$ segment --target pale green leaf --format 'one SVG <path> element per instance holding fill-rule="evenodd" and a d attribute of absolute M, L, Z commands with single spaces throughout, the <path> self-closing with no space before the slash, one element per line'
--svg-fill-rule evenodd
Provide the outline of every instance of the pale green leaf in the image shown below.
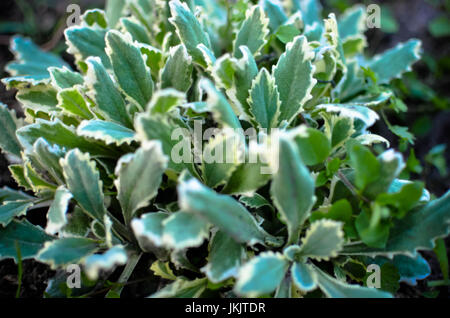
<path fill-rule="evenodd" d="M 163 247 L 162 238 L 164 228 L 162 222 L 169 216 L 167 213 L 159 212 L 151 212 L 143 215 L 138 219 L 136 218 L 131 221 L 131 226 L 141 248 L 145 251 L 154 251 L 158 248 Z"/>
<path fill-rule="evenodd" d="M 269 26 L 272 32 L 274 32 L 282 25 L 288 20 L 288 18 L 285 12 L 281 2 L 278 0 L 262 0 L 261 3 L 262 3 L 262 7 L 267 15 L 269 19 Z"/>
<path fill-rule="evenodd" d="M 176 280 L 176 277 L 169 265 L 169 262 L 163 262 L 159 260 L 156 260 L 151 266 L 150 268 L 154 273 L 157 276 L 159 276 L 165 279 L 172 280 Z"/>
<path fill-rule="evenodd" d="M 148 32 L 145 26 L 138 21 L 138 20 L 133 17 L 126 17 L 120 19 L 120 23 L 123 27 L 123 29 L 131 35 L 134 41 L 136 41 L 140 43 L 151 44 L 151 40 Z"/>
<path fill-rule="evenodd" d="M 373 110 L 363 104 L 355 103 L 350 103 L 348 104 L 322 104 L 315 106 L 315 109 L 323 109 L 329 113 L 336 113 L 343 117 L 347 117 L 360 120 L 368 127 L 372 126 L 379 118 L 378 114 Z"/>
<path fill-rule="evenodd" d="M 331 152 L 331 144 L 328 138 L 320 131 L 316 129 L 302 125 L 291 131 L 291 134 L 295 136 L 294 139 L 295 143 L 297 144 L 300 155 L 303 161 L 307 165 L 314 165 L 322 163 L 327 159 Z"/>

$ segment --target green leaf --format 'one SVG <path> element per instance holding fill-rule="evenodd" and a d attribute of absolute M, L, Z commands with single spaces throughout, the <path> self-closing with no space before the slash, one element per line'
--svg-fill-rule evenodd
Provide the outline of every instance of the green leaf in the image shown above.
<path fill-rule="evenodd" d="M 163 52 L 159 49 L 142 43 L 138 43 L 139 48 L 140 46 L 141 53 L 145 56 L 146 64 L 150 69 L 153 77 L 153 78 L 158 80 L 164 57 Z"/>
<path fill-rule="evenodd" d="M 232 237 L 222 231 L 218 231 L 214 235 L 210 242 L 208 260 L 208 264 L 200 270 L 208 277 L 208 279 L 214 283 L 219 283 L 233 277 L 237 277 L 238 270 L 245 256 L 245 250 L 242 244 L 236 243 Z"/>
<path fill-rule="evenodd" d="M 52 85 L 56 88 L 61 89 L 66 89 L 71 88 L 76 85 L 82 85 L 84 82 L 83 76 L 80 73 L 72 71 L 66 67 L 59 68 L 57 67 L 48 67 L 48 71 L 50 74 Z"/>
<path fill-rule="evenodd" d="M 302 106 L 312 97 L 310 93 L 317 81 L 313 78 L 313 67 L 311 63 L 314 55 L 308 46 L 308 42 L 305 36 L 298 36 L 286 46 L 286 51 L 279 59 L 277 64 L 272 71 L 280 96 L 281 103 L 280 110 L 279 122 L 286 120 L 289 122 L 302 110 Z"/>
<path fill-rule="evenodd" d="M 102 254 L 94 254 L 89 256 L 84 260 L 84 264 L 87 276 L 92 280 L 96 280 L 98 277 L 101 271 L 110 271 L 118 265 L 125 265 L 128 259 L 126 251 L 124 247 L 120 245 L 116 245 L 108 250 Z"/>
<path fill-rule="evenodd" d="M 110 59 L 115 76 L 122 92 L 127 96 L 129 100 L 138 104 L 144 109 L 146 105 L 150 100 L 153 92 L 153 82 L 150 71 L 147 67 L 139 48 L 134 45 L 131 38 L 115 30 L 111 30 L 106 35 L 106 51 Z"/>
<path fill-rule="evenodd" d="M 61 166 L 62 166 L 68 189 L 81 208 L 92 217 L 102 223 L 106 210 L 104 204 L 104 196 L 102 188 L 102 183 L 100 179 L 99 172 L 96 168 L 95 163 L 90 160 L 89 154 L 83 154 L 77 148 L 68 152 L 65 158 L 61 160 Z"/>
<path fill-rule="evenodd" d="M 329 139 L 320 131 L 316 129 L 302 125 L 291 131 L 294 136 L 294 140 L 299 150 L 300 155 L 302 159 L 305 164 L 310 166 L 322 163 L 327 159 L 330 154 L 331 150 L 331 145 Z"/>
<path fill-rule="evenodd" d="M 120 158 L 117 164 L 115 172 L 116 176 L 115 185 L 118 190 L 118 199 L 121 205 L 125 221 L 128 224 L 138 209 L 147 206 L 152 198 L 156 195 L 161 182 L 163 173 L 167 167 L 168 158 L 163 153 L 161 143 L 157 141 L 150 141 L 145 143 L 133 154 L 128 154 Z"/>
<path fill-rule="evenodd" d="M 172 280 L 176 280 L 176 277 L 169 265 L 170 264 L 169 262 L 165 262 L 165 263 L 159 260 L 156 260 L 151 266 L 150 268 L 154 273 L 157 276 L 159 276 L 165 279 Z"/>
<path fill-rule="evenodd" d="M 69 203 L 72 197 L 72 195 L 67 189 L 61 186 L 56 190 L 53 201 L 47 213 L 47 223 L 45 231 L 49 234 L 53 235 L 58 232 L 67 224 L 67 220 L 66 213 L 68 209 Z"/>
<path fill-rule="evenodd" d="M 237 58 L 241 58 L 243 53 L 239 50 L 240 46 L 247 46 L 251 53 L 256 57 L 263 46 L 264 46 L 267 41 L 266 39 L 269 33 L 268 26 L 269 22 L 260 6 L 256 5 L 247 10 L 246 17 L 241 26 L 236 36 L 236 38 L 233 44 L 233 55 Z"/>
<path fill-rule="evenodd" d="M 91 220 L 89 216 L 85 213 L 84 213 L 82 209 L 76 206 L 71 214 L 67 216 L 67 223 L 61 230 L 60 237 L 86 237 L 90 230 L 90 226 Z"/>
<path fill-rule="evenodd" d="M 353 143 L 348 146 L 348 152 L 350 160 L 350 164 L 355 171 L 355 180 L 356 186 L 360 189 L 365 189 L 367 185 L 375 181 L 379 178 L 380 174 L 381 166 L 379 162 L 375 156 L 371 152 L 367 147 L 361 145 L 356 143 Z"/>
<path fill-rule="evenodd" d="M 237 281 L 234 288 L 236 293 L 240 295 L 244 295 L 248 297 L 255 297 L 273 292 L 282 281 L 288 269 L 289 263 L 287 259 L 282 254 L 270 252 L 264 252 L 253 258 L 240 268 Z"/>
<path fill-rule="evenodd" d="M 162 240 L 164 245 L 172 249 L 181 250 L 192 247 L 197 247 L 201 245 L 205 239 L 209 238 L 209 227 L 207 223 L 193 214 L 182 212 L 177 212 L 165 219 L 162 224 L 164 226 Z"/>
<path fill-rule="evenodd" d="M 194 178 L 181 181 L 178 186 L 178 192 L 179 204 L 182 210 L 188 212 L 193 213 L 200 216 L 210 223 L 214 224 L 221 230 L 231 236 L 237 242 L 253 245 L 257 243 L 278 246 L 281 244 L 280 240 L 264 231 L 257 223 L 253 216 L 239 203 L 230 196 L 218 194 L 212 190 L 204 186 Z"/>
<path fill-rule="evenodd" d="M 151 44 L 151 40 L 148 32 L 147 31 L 146 27 L 133 17 L 126 17 L 120 19 L 120 23 L 123 27 L 123 29 L 131 35 L 133 40 L 138 42 L 140 43 L 144 43 L 149 45 Z"/>
<path fill-rule="evenodd" d="M 212 113 L 215 120 L 222 125 L 230 128 L 237 129 L 242 128 L 238 118 L 234 112 L 231 106 L 223 94 L 219 91 L 217 89 L 210 80 L 206 79 L 201 79 L 200 86 L 205 90 L 208 95 L 208 99 L 207 100 L 208 106 Z"/>
<path fill-rule="evenodd" d="M 19 157 L 21 156 L 21 146 L 16 136 L 16 131 L 19 127 L 19 123 L 14 111 L 8 109 L 7 105 L 0 103 L 0 126 L 3 127 L 0 138 L 0 148 L 4 151 L 6 151 Z"/>
<path fill-rule="evenodd" d="M 63 238 L 50 242 L 46 242 L 43 249 L 40 250 L 36 260 L 49 264 L 53 268 L 67 265 L 80 263 L 84 259 L 91 254 L 96 252 L 99 247 L 96 241 L 88 238 Z"/>
<path fill-rule="evenodd" d="M 379 194 L 388 191 L 388 190 L 392 183 L 399 175 L 405 166 L 401 153 L 397 153 L 392 149 L 386 151 L 379 155 L 377 159 L 379 163 L 380 169 L 377 179 L 373 180 L 368 186 L 365 190 L 364 194 L 370 198 L 374 198 Z"/>
<path fill-rule="evenodd" d="M 97 106 L 98 110 L 105 118 L 128 127 L 132 126 L 131 121 L 127 112 L 123 98 L 109 75 L 99 59 L 95 58 L 88 58 L 86 61 L 88 68 L 86 83 L 90 90 L 90 93 Z"/>
<path fill-rule="evenodd" d="M 143 215 L 138 219 L 136 218 L 131 221 L 131 226 L 140 246 L 142 250 L 147 251 L 153 252 L 159 248 L 163 246 L 162 239 L 163 232 L 164 228 L 162 222 L 169 216 L 167 213 L 159 212 L 151 212 Z"/>
<path fill-rule="evenodd" d="M 389 238 L 384 248 L 376 248 L 368 247 L 363 244 L 358 242 L 345 246 L 341 254 L 350 255 L 382 255 L 391 256 L 397 254 L 403 254 L 415 256 L 417 250 L 433 248 L 435 239 L 440 237 L 444 237 L 450 233 L 450 192 L 448 192 L 440 198 L 427 204 L 422 207 L 408 213 L 403 219 L 395 221 L 394 225 L 390 232 Z"/>
<path fill-rule="evenodd" d="M 437 38 L 446 37 L 450 35 L 449 28 L 450 30 L 450 21 L 447 17 L 443 16 L 435 18 L 434 18 L 428 26 L 429 31 L 432 35 L 432 36 Z"/>
<path fill-rule="evenodd" d="M 270 190 L 273 200 L 281 215 L 283 222 L 287 225 L 289 234 L 289 244 L 297 242 L 302 225 L 308 217 L 311 209 L 315 201 L 314 192 L 314 181 L 302 160 L 296 146 L 292 141 L 282 135 L 279 140 L 279 168 L 274 174 Z"/>
<path fill-rule="evenodd" d="M 216 135 L 204 146 L 202 159 L 203 159 L 201 168 L 203 177 L 207 186 L 214 188 L 227 182 L 232 174 L 243 160 L 242 149 L 244 145 L 241 142 L 240 136 L 232 131 L 224 131 L 224 132 Z"/>
<path fill-rule="evenodd" d="M 292 274 L 292 280 L 297 287 L 302 291 L 307 292 L 313 290 L 317 287 L 317 275 L 313 268 L 308 264 L 300 262 L 295 262 L 292 266 L 291 272 Z"/>
<path fill-rule="evenodd" d="M 262 7 L 267 15 L 269 19 L 269 26 L 272 32 L 274 32 L 289 19 L 284 11 L 282 4 L 277 0 L 263 0 L 262 2 L 261 0 Z"/>
<path fill-rule="evenodd" d="M 6 65 L 5 69 L 12 77 L 3 79 L 2 82 L 8 87 L 14 87 L 19 86 L 16 84 L 27 84 L 36 85 L 42 83 L 50 83 L 50 75 L 48 71 L 48 67 L 69 67 L 64 61 L 57 56 L 51 53 L 42 50 L 30 40 L 19 36 L 14 36 L 11 41 L 11 50 L 15 55 L 16 59 Z"/>
<path fill-rule="evenodd" d="M 302 238 L 302 243 L 299 251 L 299 255 L 319 260 L 329 260 L 329 258 L 336 257 L 344 244 L 344 234 L 342 230 L 342 223 L 329 220 L 318 220 L 320 221 L 313 222 L 307 231 L 305 237 Z"/>
<path fill-rule="evenodd" d="M 111 27 L 115 27 L 123 13 L 126 6 L 127 1 L 125 0 L 110 0 L 106 1 L 106 6 L 105 10 L 106 16 L 108 23 Z"/>
<path fill-rule="evenodd" d="M 26 220 L 18 221 L 20 220 L 13 220 L 8 226 L 0 229 L 0 259 L 9 258 L 13 258 L 17 263 L 17 253 L 15 244 L 17 242 L 20 249 L 22 260 L 27 259 L 34 258 L 39 251 L 44 245 L 45 242 L 53 240 L 53 237 L 48 235 L 38 226 L 32 224 Z"/>
<path fill-rule="evenodd" d="M 192 61 L 192 57 L 188 55 L 188 52 L 185 46 L 183 44 L 170 48 L 169 56 L 164 67 L 161 72 L 161 88 L 173 88 L 181 92 L 187 92 L 192 84 L 192 74 L 193 68 Z"/>
<path fill-rule="evenodd" d="M 165 89 L 156 91 L 153 95 L 152 99 L 147 107 L 151 114 L 164 114 L 172 110 L 176 106 L 183 105 L 186 101 L 186 94 L 171 88 L 167 88 Z"/>
<path fill-rule="evenodd" d="M 405 71 L 411 71 L 411 65 L 420 59 L 421 41 L 413 39 L 407 42 L 398 44 L 397 46 L 381 54 L 376 56 L 370 61 L 368 65 L 377 75 L 379 84 L 389 83 L 389 81 L 395 78 L 399 78 Z"/>
<path fill-rule="evenodd" d="M 58 92 L 57 97 L 58 102 L 57 107 L 63 110 L 64 113 L 85 119 L 91 119 L 94 117 L 87 104 L 83 96 L 77 88 L 65 88 Z"/>
<path fill-rule="evenodd" d="M 131 144 L 135 139 L 135 133 L 134 131 L 116 123 L 98 120 L 90 120 L 81 122 L 77 129 L 77 135 L 81 136 L 95 139 L 103 142 L 106 144 L 114 144 L 118 146 L 125 144 Z"/>
<path fill-rule="evenodd" d="M 166 286 L 154 294 L 149 297 L 154 298 L 199 298 L 201 294 L 205 291 L 208 282 L 206 278 L 198 279 L 191 281 L 179 278 L 173 283 Z"/>
<path fill-rule="evenodd" d="M 319 0 L 293 0 L 292 2 L 295 9 L 295 10 L 299 10 L 302 12 L 302 16 L 303 20 L 306 25 L 311 25 L 315 22 L 319 22 L 320 23 L 322 15 L 322 7 Z"/>
<path fill-rule="evenodd" d="M 288 43 L 292 41 L 297 36 L 301 34 L 300 30 L 294 25 L 292 24 L 284 24 L 286 25 L 281 25 L 278 29 L 276 33 L 276 37 L 283 43 Z"/>
<path fill-rule="evenodd" d="M 16 99 L 23 104 L 23 106 L 27 109 L 33 110 L 35 112 L 43 112 L 48 114 L 55 113 L 59 111 L 56 107 L 58 103 L 56 90 L 49 86 L 40 84 L 42 85 L 33 86 L 33 87 L 21 89 L 16 96 Z"/>
<path fill-rule="evenodd" d="M 365 127 L 371 127 L 379 118 L 378 114 L 367 106 L 363 104 L 353 103 L 347 104 L 323 104 L 315 106 L 315 109 L 323 109 L 330 113 L 336 113 L 343 117 L 347 117 L 360 120 L 367 126 Z"/>
<path fill-rule="evenodd" d="M 85 60 L 89 57 L 96 57 L 100 58 L 101 62 L 106 68 L 110 69 L 111 65 L 110 61 L 105 51 L 106 44 L 105 37 L 107 30 L 95 27 L 79 26 L 74 26 L 65 30 L 64 35 L 65 33 L 66 42 L 68 46 L 68 53 L 73 54 L 78 65 L 84 72 L 86 69 Z"/>
<path fill-rule="evenodd" d="M 350 285 L 340 281 L 330 276 L 321 270 L 317 267 L 313 265 L 316 273 L 317 273 L 317 282 L 321 290 L 324 292 L 327 297 L 336 298 L 392 298 L 392 294 L 382 291 L 378 290 L 374 288 L 363 287 L 358 285 Z"/>
<path fill-rule="evenodd" d="M 363 35 L 366 29 L 366 11 L 364 7 L 360 5 L 355 5 L 344 12 L 341 16 L 338 22 L 339 34 L 343 41 L 349 38 Z"/>
<path fill-rule="evenodd" d="M 173 0 L 169 2 L 171 14 L 170 22 L 175 26 L 177 34 L 183 44 L 185 45 L 188 52 L 192 57 L 193 61 L 202 65 L 204 64 L 204 59 L 202 53 L 197 48 L 198 44 L 203 44 L 209 49 L 211 49 L 210 39 L 200 23 L 185 3 L 178 0 Z"/>
<path fill-rule="evenodd" d="M 23 192 L 11 189 L 9 187 L 3 186 L 5 187 L 0 188 L 0 203 L 3 203 L 9 201 L 20 201 L 31 200 L 34 198 L 33 197 Z"/>
<path fill-rule="evenodd" d="M 280 98 L 275 81 L 268 71 L 263 67 L 254 80 L 253 80 L 251 89 L 249 93 L 248 103 L 250 107 L 249 111 L 253 116 L 259 127 L 269 129 L 273 127 L 277 127 L 278 122 L 278 118 L 280 114 Z"/>
<path fill-rule="evenodd" d="M 167 116 L 145 114 L 141 114 L 136 119 L 136 123 L 137 139 L 142 142 L 149 140 L 160 140 L 164 154 L 169 157 L 170 161 L 169 160 L 168 168 L 180 174 L 184 169 L 188 169 L 192 174 L 197 175 L 192 163 L 193 162 L 191 148 L 191 134 L 189 129 L 183 126 L 178 122 Z M 179 155 L 179 147 L 183 151 L 183 155 Z"/>
<path fill-rule="evenodd" d="M 36 123 L 25 126 L 17 130 L 16 134 L 20 142 L 25 148 L 29 148 L 40 138 L 45 139 L 49 144 L 56 145 L 69 149 L 79 148 L 81 151 L 90 153 L 92 155 L 110 157 L 114 155 L 116 151 L 107 147 L 101 143 L 89 141 L 83 137 L 76 135 L 73 128 L 65 125 L 60 120 L 49 121 L 38 119 Z"/>
<path fill-rule="evenodd" d="M 400 191 L 392 193 L 382 193 L 378 196 L 376 200 L 379 204 L 387 206 L 395 207 L 398 211 L 394 213 L 391 209 L 391 214 L 401 218 L 410 210 L 417 205 L 422 197 L 423 192 L 424 188 L 423 183 L 419 182 L 413 182 L 405 184 L 401 187 Z"/>
<path fill-rule="evenodd" d="M 0 225 L 4 226 L 5 227 L 16 217 L 26 215 L 27 210 L 32 206 L 33 206 L 33 202 L 27 201 L 13 201 L 9 202 L 4 202 L 3 205 L 0 205 Z"/>

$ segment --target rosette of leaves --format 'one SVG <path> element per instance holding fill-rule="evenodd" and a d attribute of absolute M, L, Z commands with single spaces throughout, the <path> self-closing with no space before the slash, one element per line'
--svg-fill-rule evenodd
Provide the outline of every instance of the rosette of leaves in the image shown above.
<path fill-rule="evenodd" d="M 184 1 L 133 0 L 108 2 L 106 10 L 85 11 L 80 24 L 64 31 L 69 54 L 74 56 L 73 66 L 22 37 L 14 37 L 11 48 L 17 58 L 6 67 L 11 76 L 2 80 L 8 88 L 17 90 L 17 99 L 23 107 L 25 118 L 19 118 L 3 104 L 0 108 L 1 132 L 0 146 L 11 161 L 9 168 L 21 190 L 0 189 L 0 257 L 17 259 L 17 246 L 23 259 L 32 258 L 61 270 L 70 264 L 80 264 L 88 278 L 105 282 L 114 270 L 123 272 L 117 281 L 109 284 L 109 296 L 118 296 L 144 252 L 152 257 L 157 290 L 153 290 L 152 297 L 250 296 L 301 297 L 308 295 L 335 297 L 391 297 L 399 280 L 414 281 L 427 276 L 429 267 L 416 251 L 433 248 L 435 240 L 450 233 L 450 194 L 432 200 L 421 182 L 398 179 L 404 165 L 402 156 L 390 148 L 386 139 L 369 131 L 382 112 L 399 101 L 389 87 L 390 79 L 401 77 L 420 57 L 420 41 L 411 40 L 375 57 L 365 57 L 365 9 L 356 6 L 337 19 L 333 13 L 323 20 L 319 1 L 238 1 L 232 6 L 226 1 Z M 218 134 L 202 143 L 204 152 L 218 153 L 230 139 L 240 140 L 243 146 L 232 155 L 248 157 L 256 154 L 265 159 L 252 163 L 238 160 L 222 163 L 199 160 L 191 136 L 197 119 L 206 128 L 233 128 L 235 133 Z M 382 289 L 368 288 L 365 281 L 367 265 L 384 263 Z M 29 222 L 24 216 L 46 209 L 47 224 L 44 229 Z M 251 127 L 259 132 L 258 146 L 252 148 L 242 130 Z M 50 284 L 46 294 L 57 295 L 57 277 Z M 181 149 L 186 160 L 175 160 L 172 151 Z M 393 132 L 405 137 L 405 129 L 390 125 Z M 182 131 L 174 139 L 173 131 Z M 278 140 L 278 148 L 269 147 Z M 96 288 L 91 284 L 81 290 Z M 262 173 L 264 167 L 272 173 Z"/>

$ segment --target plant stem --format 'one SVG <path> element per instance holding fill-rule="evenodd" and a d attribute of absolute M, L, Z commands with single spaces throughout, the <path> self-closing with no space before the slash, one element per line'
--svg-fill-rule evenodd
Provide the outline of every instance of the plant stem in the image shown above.
<path fill-rule="evenodd" d="M 135 268 L 142 254 L 142 253 L 136 253 L 131 255 L 129 260 L 124 269 L 117 282 L 121 286 L 114 287 L 107 293 L 106 297 L 108 298 L 108 295 L 112 295 L 112 292 L 116 292 L 120 297 L 120 295 L 124 287 L 124 284 L 127 283 L 127 282 Z"/>
<path fill-rule="evenodd" d="M 20 248 L 18 241 L 15 241 L 16 252 L 17 254 L 18 272 L 18 286 L 16 292 L 16 298 L 20 298 L 20 294 L 22 282 L 23 271 L 22 262 L 22 258 Z"/>

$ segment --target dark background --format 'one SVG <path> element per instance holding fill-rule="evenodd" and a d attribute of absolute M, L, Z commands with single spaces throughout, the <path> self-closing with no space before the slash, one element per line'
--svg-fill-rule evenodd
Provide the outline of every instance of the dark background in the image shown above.
<path fill-rule="evenodd" d="M 421 163 L 422 169 L 411 174 L 411 178 L 423 180 L 430 191 L 438 197 L 449 189 L 450 181 L 448 167 L 450 151 L 446 149 L 430 156 L 430 150 L 439 145 L 449 146 L 450 112 L 450 41 L 450 0 L 410 0 L 378 1 L 322 0 L 325 10 L 339 14 L 348 6 L 355 3 L 366 4 L 376 3 L 382 6 L 382 29 L 372 29 L 367 32 L 369 46 L 368 54 L 375 54 L 383 51 L 411 38 L 417 38 L 422 41 L 424 50 L 423 60 L 414 65 L 413 72 L 405 75 L 402 80 L 395 83 L 408 109 L 407 113 L 398 114 L 394 112 L 387 113 L 392 124 L 407 126 L 416 136 L 414 147 L 416 156 Z M 82 13 L 86 9 L 104 6 L 104 0 L 0 0 L 0 68 L 1 78 L 8 76 L 3 70 L 7 62 L 14 58 L 9 49 L 10 37 L 14 34 L 26 35 L 43 48 L 62 55 L 67 61 L 71 62 L 71 58 L 65 51 L 63 35 L 67 16 L 66 9 L 68 4 L 77 3 L 82 7 Z M 54 274 L 47 266 L 28 259 L 24 264 L 24 274 L 20 297 L 42 297 L 48 279 Z M 437 259 L 432 251 L 422 253 L 431 265 L 432 273 L 427 279 L 420 281 L 415 288 L 402 283 L 397 297 L 416 297 L 435 296 L 449 298 L 449 287 L 442 287 L 432 290 L 427 286 L 427 281 L 443 279 Z M 17 287 L 17 266 L 12 260 L 2 260 L 0 264 L 0 297 L 14 297 Z M 410 154 L 410 146 L 399 142 L 381 121 L 371 131 L 387 138 L 393 147 L 403 152 L 406 159 Z M 13 188 L 18 188 L 10 176 L 6 159 L 0 153 L 0 187 L 7 186 Z M 0 101 L 22 114 L 20 106 L 15 100 L 15 91 L 5 91 L 4 85 L 0 83 Z M 40 215 L 27 215 L 34 224 L 45 222 L 45 218 Z M 447 250 L 449 250 L 450 242 L 447 237 Z M 33 211 L 29 214 L 39 214 L 39 211 Z"/>

